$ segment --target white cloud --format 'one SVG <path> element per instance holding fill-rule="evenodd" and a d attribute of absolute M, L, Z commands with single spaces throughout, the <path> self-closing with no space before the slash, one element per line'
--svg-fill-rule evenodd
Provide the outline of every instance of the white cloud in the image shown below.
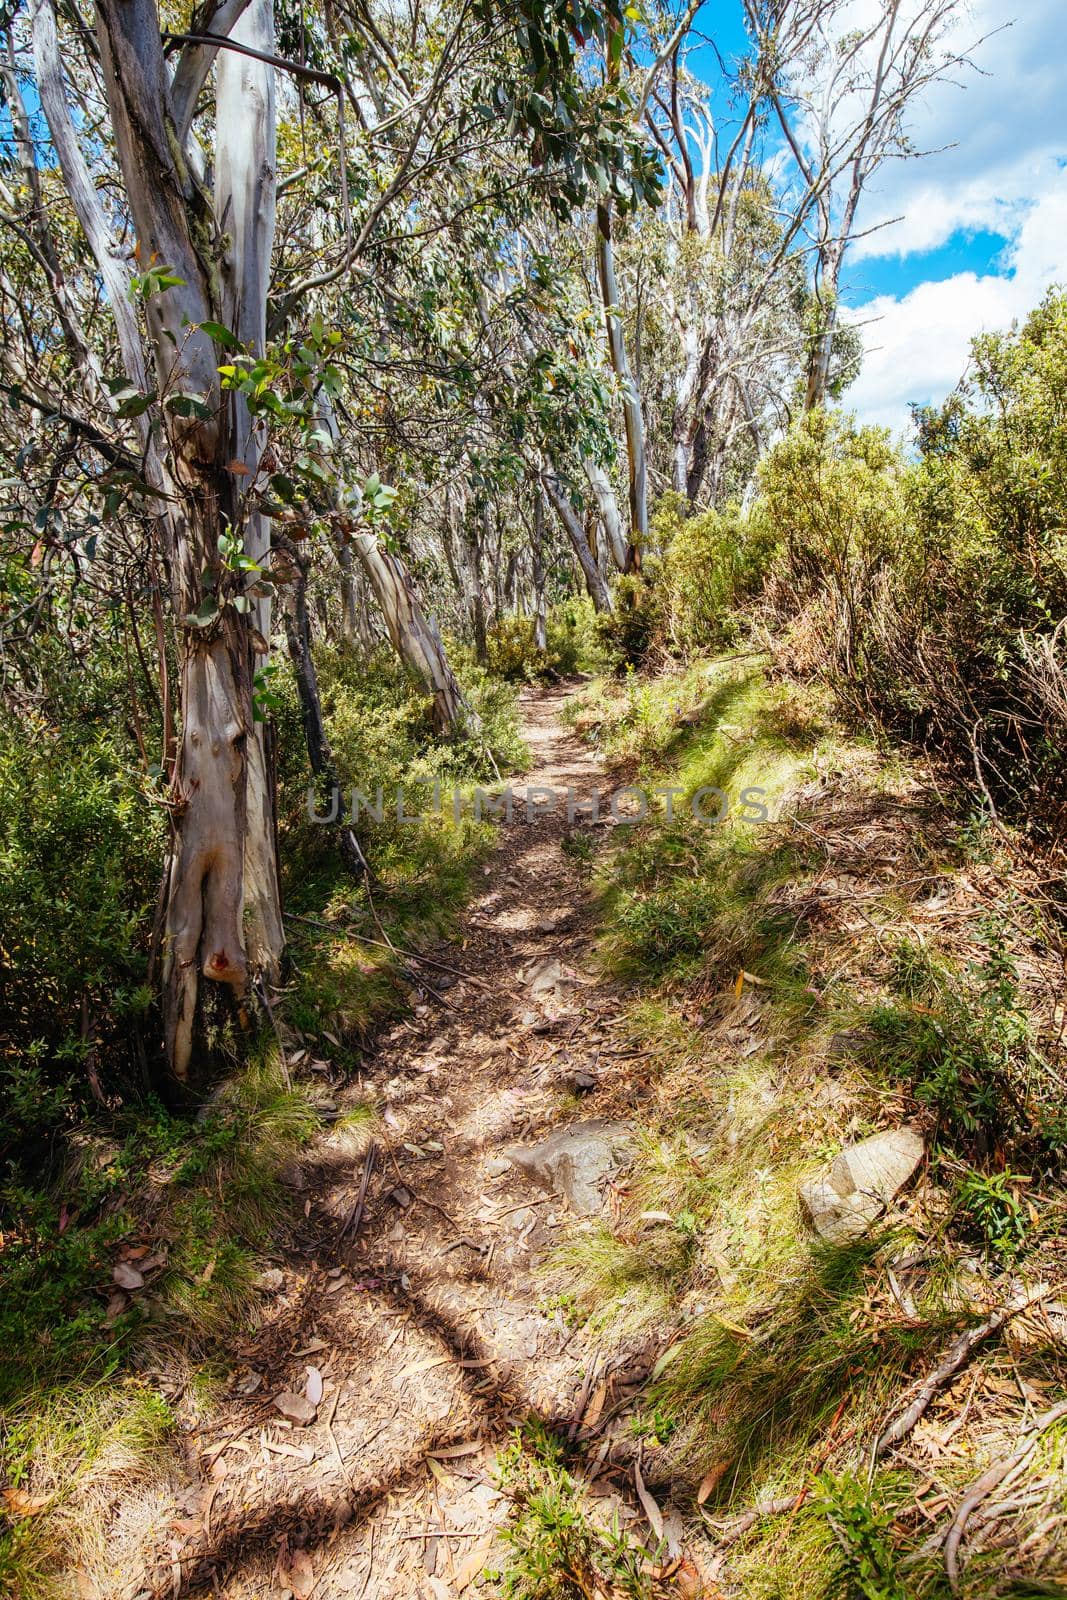
<path fill-rule="evenodd" d="M 922 160 L 897 162 L 883 168 L 863 202 L 858 227 L 865 230 L 884 218 L 900 215 L 903 220 L 856 241 L 849 261 L 891 256 L 912 257 L 943 245 L 961 231 L 988 230 L 1008 240 L 1003 257 L 984 272 L 965 271 L 940 281 L 921 282 L 901 297 L 881 295 L 847 313 L 862 325 L 867 354 L 861 376 L 845 400 L 865 420 L 906 428 L 909 402 L 937 402 L 951 390 L 966 370 L 970 340 L 980 331 L 1004 327 L 1028 313 L 1051 283 L 1067 282 L 1067 141 L 1062 118 L 1062 87 L 1067 55 L 1061 0 L 974 0 L 957 25 L 958 41 L 990 34 L 975 56 L 982 71 L 933 88 L 913 118 L 910 132 L 920 149 L 952 145 Z"/>
<path fill-rule="evenodd" d="M 848 312 L 849 318 L 862 324 L 866 352 L 862 373 L 844 401 L 863 421 L 879 423 L 900 430 L 908 425 L 910 402 L 928 403 L 942 399 L 955 385 L 966 370 L 970 341 L 976 333 L 1005 327 L 1031 310 L 1051 283 L 1067 282 L 1067 171 L 1058 168 L 1051 188 L 1026 212 L 1014 240 L 1006 253 L 1004 275 L 963 272 L 944 280 L 921 283 L 900 299 L 884 295 Z"/>
<path fill-rule="evenodd" d="M 962 10 L 950 42 L 959 50 L 982 38 L 973 58 L 977 70 L 960 69 L 951 81 L 933 85 L 909 117 L 909 129 L 915 148 L 935 152 L 918 160 L 895 161 L 885 165 L 871 181 L 857 226 L 862 231 L 890 218 L 903 219 L 857 240 L 851 253 L 854 262 L 867 257 L 908 254 L 942 245 L 960 230 L 986 230 L 1012 237 L 1029 206 L 1055 179 L 1058 158 L 1067 153 L 1062 114 L 1064 67 L 1067 59 L 1062 0 L 975 0 Z"/>

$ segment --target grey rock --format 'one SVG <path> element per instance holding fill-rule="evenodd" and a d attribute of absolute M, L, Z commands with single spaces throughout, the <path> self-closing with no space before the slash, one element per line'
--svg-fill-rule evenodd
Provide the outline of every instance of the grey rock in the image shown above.
<path fill-rule="evenodd" d="M 544 1190 L 562 1195 L 577 1214 L 590 1215 L 599 1210 L 602 1203 L 602 1186 L 605 1180 L 619 1170 L 625 1159 L 630 1139 L 630 1128 L 624 1123 L 595 1119 L 572 1125 L 531 1146 L 512 1146 L 501 1152 L 511 1163 Z"/>
<path fill-rule="evenodd" d="M 529 965 L 520 974 L 521 981 L 527 986 L 531 998 L 542 1003 L 561 1000 L 574 988 L 577 980 L 565 970 L 563 965 L 558 959 L 548 958 Z"/>
<path fill-rule="evenodd" d="M 841 1151 L 824 1178 L 801 1185 L 800 1196 L 816 1231 L 832 1243 L 847 1243 L 867 1234 L 890 1202 L 917 1169 L 924 1155 L 924 1141 L 914 1128 L 903 1126 L 873 1136 Z"/>

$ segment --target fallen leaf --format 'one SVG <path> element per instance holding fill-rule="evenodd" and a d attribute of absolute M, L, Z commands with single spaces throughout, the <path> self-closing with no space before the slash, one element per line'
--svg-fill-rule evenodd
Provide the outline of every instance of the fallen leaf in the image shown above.
<path fill-rule="evenodd" d="M 105 1313 L 105 1325 L 110 1326 L 127 1308 L 129 1304 L 128 1298 L 122 1290 L 116 1289 L 109 1298 Z"/>
<path fill-rule="evenodd" d="M 313 1421 L 317 1413 L 317 1408 L 305 1396 L 289 1391 L 283 1391 L 274 1398 L 274 1405 L 284 1416 L 300 1425 L 305 1425 Z"/>
<path fill-rule="evenodd" d="M 598 1422 L 608 1393 L 608 1379 L 599 1381 L 587 1406 L 583 1419 L 583 1428 L 587 1431 L 593 1430 Z"/>
<path fill-rule="evenodd" d="M 722 1481 L 728 1471 L 731 1464 L 728 1460 L 716 1464 L 709 1470 L 700 1483 L 697 1494 L 697 1503 L 701 1505 L 705 1502 Z"/>
<path fill-rule="evenodd" d="M 448 1446 L 437 1447 L 427 1454 L 437 1459 L 453 1459 L 479 1453 L 484 1447 L 482 1440 L 475 1440 L 464 1443 Z"/>
<path fill-rule="evenodd" d="M 448 1364 L 452 1357 L 439 1355 L 418 1361 L 405 1368 L 399 1373 L 394 1381 L 399 1384 L 412 1377 L 440 1366 Z"/>
<path fill-rule="evenodd" d="M 139 1270 L 125 1262 L 120 1262 L 113 1268 L 112 1280 L 124 1290 L 135 1290 L 144 1286 L 144 1276 Z"/>
<path fill-rule="evenodd" d="M 307 1379 L 305 1391 L 306 1398 L 316 1408 L 322 1400 L 324 1386 L 321 1371 L 313 1366 L 308 1366 L 307 1371 Z"/>
<path fill-rule="evenodd" d="M 495 1537 L 490 1533 L 478 1543 L 459 1567 L 456 1572 L 454 1581 L 457 1592 L 462 1593 L 484 1569 L 491 1553 Z"/>
<path fill-rule="evenodd" d="M 314 1571 L 310 1558 L 305 1551 L 299 1550 L 293 1553 L 286 1575 L 287 1580 L 297 1600 L 306 1600 L 310 1596 L 315 1585 Z"/>
<path fill-rule="evenodd" d="M 16 1516 L 27 1516 L 37 1514 L 49 1504 L 49 1497 L 33 1495 L 20 1488 L 14 1487 L 5 1487 L 0 1494 L 5 1508 L 9 1514 Z"/>
<path fill-rule="evenodd" d="M 700 1574 L 694 1563 L 687 1558 L 683 1558 L 674 1579 L 679 1595 L 685 1600 L 715 1600 L 722 1593 L 717 1589 L 710 1591 L 706 1589 Z"/>
<path fill-rule="evenodd" d="M 634 1476 L 635 1486 L 639 1500 L 644 1510 L 657 1541 L 662 1541 L 664 1533 L 663 1516 L 656 1502 L 645 1486 L 641 1473 L 639 1463 L 635 1460 L 634 1467 Z"/>
<path fill-rule="evenodd" d="M 270 1453 L 298 1459 L 306 1465 L 311 1463 L 315 1458 L 314 1449 L 309 1446 L 300 1447 L 281 1441 L 276 1441 L 264 1438 L 263 1443 L 264 1448 Z"/>

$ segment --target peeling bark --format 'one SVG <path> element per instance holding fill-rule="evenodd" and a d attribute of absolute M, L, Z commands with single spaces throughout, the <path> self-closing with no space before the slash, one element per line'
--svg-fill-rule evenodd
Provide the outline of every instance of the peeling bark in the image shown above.
<path fill-rule="evenodd" d="M 626 571 L 630 553 L 623 529 L 618 503 L 609 478 L 602 466 L 588 456 L 582 464 L 597 502 L 601 524 L 612 559 L 619 571 Z"/>
<path fill-rule="evenodd" d="M 438 629 L 423 611 L 409 575 L 400 559 L 381 547 L 372 532 L 354 535 L 352 545 L 377 599 L 390 640 L 401 659 L 422 681 L 432 698 L 432 719 L 436 733 L 450 736 L 464 730 L 477 732 L 481 722 L 466 700 L 448 662 Z"/>

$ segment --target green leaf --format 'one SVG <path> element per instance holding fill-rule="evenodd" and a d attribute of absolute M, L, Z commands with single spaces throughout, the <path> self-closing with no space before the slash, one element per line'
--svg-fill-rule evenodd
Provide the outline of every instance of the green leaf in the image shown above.
<path fill-rule="evenodd" d="M 143 414 L 157 400 L 157 393 L 154 389 L 146 393 L 134 391 L 121 401 L 116 409 L 116 414 L 121 418 L 134 418 Z"/>
<path fill-rule="evenodd" d="M 218 616 L 218 605 L 216 600 L 212 595 L 203 600 L 195 612 L 187 613 L 183 619 L 189 626 L 206 627 Z"/>
<path fill-rule="evenodd" d="M 194 394 L 176 394 L 168 397 L 164 403 L 167 410 L 180 417 L 210 420 L 214 415 L 214 411 L 202 396 Z"/>
<path fill-rule="evenodd" d="M 216 343 L 231 351 L 240 349 L 242 343 L 232 331 L 220 323 L 210 320 L 205 320 L 198 325 Z"/>

